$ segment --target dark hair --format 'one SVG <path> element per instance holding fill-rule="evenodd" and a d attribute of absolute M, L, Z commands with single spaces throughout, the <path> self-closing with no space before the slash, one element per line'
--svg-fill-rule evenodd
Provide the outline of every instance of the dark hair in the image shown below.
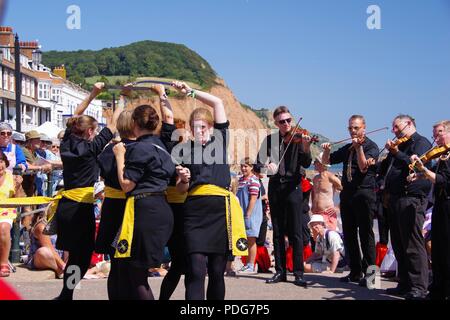
<path fill-rule="evenodd" d="M 97 124 L 98 123 L 96 119 L 90 116 L 86 115 L 79 115 L 81 116 L 76 116 L 69 119 L 68 118 L 67 124 L 67 128 L 71 129 L 72 133 L 78 136 L 82 136 L 89 128 L 94 128 Z"/>
<path fill-rule="evenodd" d="M 365 123 L 366 125 L 365 120 L 364 116 L 360 115 L 352 115 L 349 119 L 349 121 L 356 120 L 358 119 L 362 121 L 364 125 Z"/>
<path fill-rule="evenodd" d="M 290 113 L 289 109 L 287 107 L 283 106 L 280 106 L 276 108 L 273 113 L 273 119 L 276 119 L 277 116 L 283 113 Z"/>
<path fill-rule="evenodd" d="M 4 161 L 6 165 L 6 167 L 9 167 L 10 164 L 8 159 L 6 155 L 0 150 L 0 160 Z"/>
<path fill-rule="evenodd" d="M 159 117 L 156 111 L 152 106 L 148 105 L 142 105 L 135 108 L 132 115 L 132 119 L 134 120 L 135 125 L 141 129 L 146 129 L 152 131 L 153 131 L 158 127 L 159 121 Z"/>

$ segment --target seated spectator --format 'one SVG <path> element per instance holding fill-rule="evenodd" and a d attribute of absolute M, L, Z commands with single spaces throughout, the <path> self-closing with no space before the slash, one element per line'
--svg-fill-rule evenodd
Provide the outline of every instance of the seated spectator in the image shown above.
<path fill-rule="evenodd" d="M 11 125 L 5 122 L 0 122 L 0 149 L 6 156 L 9 161 L 9 165 L 7 169 L 12 172 L 14 167 L 19 166 L 24 172 L 27 168 L 25 156 L 22 149 L 13 143 L 12 142 L 13 131 Z"/>
<path fill-rule="evenodd" d="M 13 208 L 0 208 L 0 277 L 8 277 L 11 271 L 9 266 L 8 259 L 11 247 L 11 230 L 13 223 L 17 216 L 17 211 Z M 0 200 L 15 197 L 19 197 L 24 196 L 21 190 L 20 186 L 22 182 L 22 178 L 19 176 L 14 176 L 6 169 L 9 165 L 9 161 L 4 153 L 0 150 Z"/>
<path fill-rule="evenodd" d="M 66 264 L 63 259 L 64 257 L 64 251 L 56 250 L 55 246 L 56 242 L 56 235 L 48 236 L 43 233 L 44 229 L 47 224 L 46 215 L 46 210 L 35 214 L 33 218 L 30 239 L 31 237 L 30 255 L 27 266 L 35 270 L 54 270 L 56 278 L 62 278 Z"/>
<path fill-rule="evenodd" d="M 25 136 L 22 134 L 18 132 L 13 132 L 12 137 L 12 143 L 20 147 L 24 147 L 25 143 Z"/>
<path fill-rule="evenodd" d="M 308 225 L 311 230 L 316 243 L 315 250 L 313 254 L 305 261 L 305 272 L 312 273 L 333 273 L 341 271 L 341 270 L 345 264 L 344 255 L 344 246 L 342 238 L 338 232 L 326 229 L 325 222 L 322 215 L 312 215 L 311 219 Z"/>

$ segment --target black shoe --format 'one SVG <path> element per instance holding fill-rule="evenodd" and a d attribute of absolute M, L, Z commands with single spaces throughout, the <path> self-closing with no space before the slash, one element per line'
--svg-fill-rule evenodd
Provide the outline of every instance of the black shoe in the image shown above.
<path fill-rule="evenodd" d="M 278 272 L 271 278 L 266 280 L 266 283 L 270 284 L 274 283 L 283 282 L 287 282 L 287 278 L 285 273 L 282 273 Z"/>
<path fill-rule="evenodd" d="M 359 283 L 363 278 L 363 274 L 355 275 L 350 274 L 344 277 L 340 278 L 340 282 L 348 283 L 350 282 L 354 282 Z"/>
<path fill-rule="evenodd" d="M 389 288 L 385 290 L 385 293 L 390 295 L 403 296 L 407 293 L 409 292 L 409 290 L 400 286 L 398 286 L 394 288 Z"/>
<path fill-rule="evenodd" d="M 296 274 L 295 279 L 293 283 L 298 286 L 300 286 L 306 288 L 307 288 L 307 283 L 304 279 L 303 276 L 297 275 Z"/>
<path fill-rule="evenodd" d="M 359 286 L 363 287 L 367 287 L 367 279 L 368 278 L 364 277 L 360 279 L 358 283 Z"/>
<path fill-rule="evenodd" d="M 426 293 L 425 293 L 421 291 L 414 290 L 405 294 L 404 296 L 406 300 L 425 300 L 427 297 Z"/>

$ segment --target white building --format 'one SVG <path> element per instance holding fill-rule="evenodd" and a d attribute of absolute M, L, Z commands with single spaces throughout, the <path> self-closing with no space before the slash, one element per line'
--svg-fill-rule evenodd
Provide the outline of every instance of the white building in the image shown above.
<path fill-rule="evenodd" d="M 33 48 L 38 47 L 38 42 L 20 42 L 22 48 L 20 56 L 22 81 L 21 110 L 21 128 L 23 133 L 29 131 L 48 121 L 61 128 L 65 128 L 64 118 L 71 117 L 76 107 L 88 96 L 89 92 L 67 80 L 64 67 L 55 68 L 54 73 L 38 61 L 33 61 Z M 15 83 L 15 70 L 13 50 L 8 48 L 0 49 L 0 120 L 9 122 L 15 130 L 16 124 Z M 106 122 L 102 115 L 102 101 L 94 100 L 89 106 L 85 113 L 97 119 L 101 125 Z M 11 27 L 0 27 L 0 46 L 14 46 L 14 41 L 13 31 Z"/>
<path fill-rule="evenodd" d="M 65 125 L 64 119 L 71 117 L 76 108 L 89 94 L 89 92 L 71 82 L 54 73 L 61 73 L 62 70 L 66 71 L 62 68 L 57 68 L 53 74 L 48 70 L 36 71 L 38 82 L 38 87 L 37 91 L 38 101 L 40 105 L 51 110 L 51 122 L 55 125 L 63 129 Z M 85 114 L 93 117 L 98 120 L 100 124 L 104 124 L 105 120 L 102 116 L 102 101 L 95 99 L 91 103 L 85 112 Z"/>

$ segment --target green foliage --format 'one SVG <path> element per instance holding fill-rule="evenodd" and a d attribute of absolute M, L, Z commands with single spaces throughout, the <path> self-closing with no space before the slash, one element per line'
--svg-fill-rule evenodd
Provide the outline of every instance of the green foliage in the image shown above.
<path fill-rule="evenodd" d="M 206 89 L 210 88 L 214 83 L 216 74 L 207 61 L 193 51 L 183 45 L 169 43 L 150 41 L 141 41 L 122 47 L 102 49 L 98 51 L 84 50 L 66 52 L 56 51 L 51 51 L 43 53 L 43 63 L 51 68 L 64 64 L 70 79 L 76 79 L 78 83 L 86 84 L 83 78 L 99 76 L 127 76 L 131 79 L 138 77 L 155 77 L 176 79 L 193 82 Z"/>

